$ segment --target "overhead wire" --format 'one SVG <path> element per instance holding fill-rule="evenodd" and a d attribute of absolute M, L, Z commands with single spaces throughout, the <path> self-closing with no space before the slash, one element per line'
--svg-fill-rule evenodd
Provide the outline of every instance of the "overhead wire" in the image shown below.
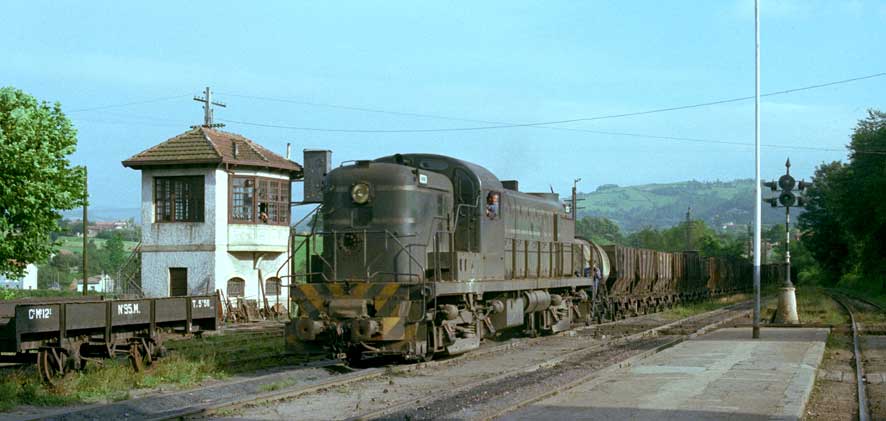
<path fill-rule="evenodd" d="M 568 122 L 598 120 L 656 113 L 716 105 L 753 99 L 753 96 L 736 98 L 629 113 L 616 114 L 578 119 L 536 123 L 512 123 L 496 121 L 464 118 L 423 113 L 406 112 L 323 103 L 286 98 L 220 92 L 217 94 L 233 97 L 262 100 L 337 109 L 415 117 L 489 124 L 478 129 L 529 127 L 533 128 L 592 133 L 597 134 L 667 140 L 745 146 L 753 146 L 746 142 L 644 134 L 595 130 L 580 128 L 549 126 L 545 124 L 559 124 Z M 476 128 L 415 129 L 397 130 L 330 129 L 329 130 L 224 119 L 218 119 L 229 123 L 271 128 L 298 130 L 313 130 L 352 133 L 404 133 L 471 130 Z M 761 96 L 773 96 L 826 87 L 885 76 L 886 72 L 882 72 L 863 76 L 766 93 Z M 845 152 L 845 149 L 796 145 L 772 144 L 765 144 L 761 146 L 768 148 L 836 152 Z M 886 154 L 886 151 L 861 151 L 857 153 Z"/>
<path fill-rule="evenodd" d="M 83 108 L 68 110 L 65 113 L 72 113 L 92 111 L 103 110 L 107 109 L 125 107 L 144 104 L 168 101 L 170 100 L 190 97 L 190 95 L 176 95 L 143 100 L 130 102 Z"/>
<path fill-rule="evenodd" d="M 753 99 L 754 96 L 741 97 L 684 105 L 633 112 L 567 119 L 524 123 L 495 123 L 484 126 L 437 128 L 378 129 L 345 129 L 299 126 L 262 123 L 224 119 L 218 120 L 237 124 L 302 131 L 349 133 L 427 133 L 490 130 L 525 127 L 546 126 L 629 117 L 682 110 L 712 106 L 743 101 Z M 886 71 L 863 76 L 821 83 L 802 87 L 760 94 L 763 97 L 767 97 L 787 94 L 886 76 Z M 378 110 L 373 110 L 368 108 L 350 107 L 327 104 L 321 104 L 326 106 L 385 113 L 429 117 L 432 115 L 413 113 L 406 113 Z M 279 98 L 268 97 L 248 96 L 254 98 L 281 101 L 286 101 Z M 302 104 L 309 105 L 306 101 Z M 244 95 L 240 97 L 249 97 Z"/>

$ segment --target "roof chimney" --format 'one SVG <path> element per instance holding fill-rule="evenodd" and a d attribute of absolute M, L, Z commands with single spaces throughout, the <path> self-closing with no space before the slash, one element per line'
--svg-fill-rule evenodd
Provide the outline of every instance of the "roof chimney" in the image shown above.
<path fill-rule="evenodd" d="M 287 160 L 290 160 L 291 154 L 291 142 L 287 142 L 285 156 Z"/>
<path fill-rule="evenodd" d="M 233 156 L 236 160 L 238 158 L 239 152 L 239 148 L 237 143 L 235 141 L 232 142 L 233 146 Z"/>

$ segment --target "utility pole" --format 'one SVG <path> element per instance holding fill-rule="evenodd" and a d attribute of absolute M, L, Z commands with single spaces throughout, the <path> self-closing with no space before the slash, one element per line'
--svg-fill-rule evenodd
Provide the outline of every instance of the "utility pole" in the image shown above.
<path fill-rule="evenodd" d="M 796 185 L 801 192 L 812 184 L 801 180 L 798 184 L 790 174 L 790 160 L 788 159 L 785 164 L 787 172 L 776 181 L 762 183 L 773 191 L 781 190 L 778 197 L 765 199 L 772 207 L 785 206 L 785 227 L 786 231 L 785 244 L 785 275 L 778 301 L 778 308 L 776 314 L 776 323 L 799 324 L 795 288 L 791 280 L 790 243 L 790 208 L 797 206 L 801 207 L 805 205 L 803 197 L 797 195 L 792 191 Z"/>
<path fill-rule="evenodd" d="M 692 251 L 691 228 L 691 206 L 687 208 L 686 217 L 686 251 Z"/>
<path fill-rule="evenodd" d="M 581 181 L 581 177 L 574 180 L 572 190 L 572 198 L 571 196 L 572 204 L 572 218 L 574 221 L 577 220 L 577 214 L 579 209 L 577 205 L 577 183 Z"/>
<path fill-rule="evenodd" d="M 760 61 L 759 0 L 755 0 L 754 6 L 755 24 L 755 203 L 754 207 L 755 221 L 754 225 L 753 278 L 755 303 L 754 301 L 752 338 L 756 339 L 760 338 L 761 289 L 760 283 L 761 273 L 760 248 L 761 238 L 761 224 L 762 192 L 760 172 Z"/>
<path fill-rule="evenodd" d="M 87 266 L 88 262 L 87 254 L 88 240 L 88 220 L 87 216 L 88 200 L 88 170 L 86 166 L 84 166 L 84 193 L 82 229 L 83 229 L 82 235 L 83 239 L 82 262 L 82 295 L 86 296 L 88 289 L 88 270 Z"/>
<path fill-rule="evenodd" d="M 226 104 L 212 100 L 212 93 L 210 87 L 206 87 L 204 93 L 204 97 L 199 97 L 195 96 L 193 99 L 198 102 L 203 103 L 204 115 L 204 123 L 201 127 L 209 128 L 224 127 L 224 124 L 220 123 L 213 123 L 213 111 L 212 106 L 226 107 Z M 191 126 L 195 128 L 199 126 Z"/>
<path fill-rule="evenodd" d="M 747 254 L 749 259 L 752 259 L 753 241 L 752 222 L 750 222 L 747 226 L 748 241 L 747 244 Z"/>

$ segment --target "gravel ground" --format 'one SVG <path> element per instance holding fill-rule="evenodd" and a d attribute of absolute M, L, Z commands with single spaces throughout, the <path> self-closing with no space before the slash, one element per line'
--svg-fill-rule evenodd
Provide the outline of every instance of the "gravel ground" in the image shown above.
<path fill-rule="evenodd" d="M 0 420 L 40 419 L 73 421 L 86 420 L 137 419 L 154 418 L 196 405 L 228 401 L 241 396 L 259 394 L 275 387 L 305 385 L 333 376 L 336 372 L 323 368 L 295 368 L 276 372 L 237 377 L 205 387 L 188 391 L 181 391 L 137 398 L 106 405 L 94 405 L 60 409 L 26 408 L 17 411 L 2 414 Z"/>
<path fill-rule="evenodd" d="M 392 369 L 388 375 L 279 402 L 261 405 L 223 414 L 234 418 L 311 420 L 324 419 L 340 419 L 384 413 L 384 419 L 473 418 L 489 411 L 493 413 L 506 408 L 513 403 L 537 394 L 671 341 L 675 337 L 658 337 L 633 341 L 627 344 L 603 346 L 608 338 L 630 334 L 668 323 L 654 314 L 581 330 L 566 334 L 519 342 L 506 351 L 467 356 L 450 364 L 426 367 L 405 373 Z M 739 309 L 698 317 L 677 328 L 696 329 L 721 319 L 746 312 L 746 306 Z M 573 355 L 564 359 L 565 354 Z"/>
<path fill-rule="evenodd" d="M 853 364 L 852 337 L 851 328 L 847 325 L 834 328 L 831 332 L 824 358 L 818 372 L 813 393 L 807 406 L 805 420 L 809 421 L 828 420 L 854 420 L 858 418 L 858 407 L 855 368 Z M 862 352 L 866 374 L 876 374 L 868 378 L 880 380 L 876 373 L 886 373 L 886 336 L 878 335 L 864 335 L 861 342 Z M 866 388 L 872 419 L 886 419 L 886 384 L 882 383 L 873 384 L 869 383 Z M 859 303 L 852 303 L 857 305 L 853 310 L 857 319 L 865 319 L 868 313 L 878 311 L 873 307 Z M 874 333 L 882 333 L 883 326 L 868 326 Z"/>

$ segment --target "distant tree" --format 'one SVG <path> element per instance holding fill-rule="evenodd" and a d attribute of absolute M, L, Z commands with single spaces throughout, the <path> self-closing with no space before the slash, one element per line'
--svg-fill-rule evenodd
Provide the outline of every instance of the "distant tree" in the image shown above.
<path fill-rule="evenodd" d="M 124 247 L 123 241 L 120 235 L 114 235 L 104 244 L 103 251 L 106 256 L 106 267 L 104 268 L 106 273 L 113 274 L 120 270 L 128 257 Z"/>
<path fill-rule="evenodd" d="M 652 227 L 646 227 L 646 228 L 631 234 L 626 239 L 626 244 L 633 247 L 643 248 L 657 250 L 665 250 L 665 245 L 661 233 Z"/>
<path fill-rule="evenodd" d="M 584 217 L 576 221 L 576 235 L 593 241 L 599 244 L 613 244 L 622 242 L 623 238 L 619 226 L 613 221 L 603 217 L 592 217 Z"/>
<path fill-rule="evenodd" d="M 68 118 L 63 114 L 59 104 L 50 105 L 45 102 L 40 103 L 28 94 L 11 87 L 0 88 L 0 273 L 15 278 L 22 276 L 27 263 L 45 261 L 56 246 L 50 239 L 50 233 L 59 231 L 58 221 L 60 217 L 59 210 L 71 209 L 82 204 L 84 199 L 82 191 L 84 173 L 81 168 L 72 167 L 67 158 L 76 148 L 76 132 Z"/>
<path fill-rule="evenodd" d="M 51 259 L 49 264 L 61 270 L 72 272 L 79 271 L 80 266 L 82 263 L 82 259 L 81 255 L 70 253 L 58 253 Z"/>

